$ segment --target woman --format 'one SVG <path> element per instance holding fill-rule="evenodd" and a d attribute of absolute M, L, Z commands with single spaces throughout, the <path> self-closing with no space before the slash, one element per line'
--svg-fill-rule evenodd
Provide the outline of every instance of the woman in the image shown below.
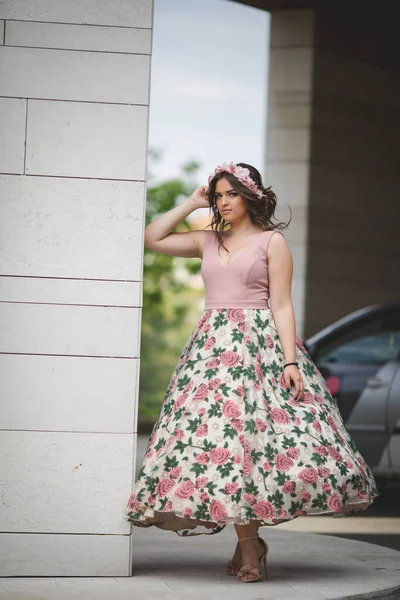
<path fill-rule="evenodd" d="M 345 516 L 367 508 L 379 494 L 373 475 L 345 428 L 342 418 L 322 376 L 297 336 L 291 294 L 292 256 L 281 230 L 285 224 L 272 222 L 277 198 L 270 188 L 263 187 L 260 172 L 250 165 L 229 163 L 218 166 L 210 176 L 207 187 L 202 186 L 180 205 L 154 219 L 145 229 L 145 245 L 152 250 L 169 255 L 202 258 L 201 272 L 206 292 L 204 311 L 180 356 L 167 388 L 125 515 L 135 525 L 143 527 L 156 526 L 174 531 L 182 536 L 219 533 L 228 523 L 234 525 L 239 539 L 233 557 L 227 564 L 226 574 L 237 575 L 240 582 L 254 582 L 262 579 L 261 564 L 266 569 L 267 544 L 258 534 L 259 526 L 272 526 L 302 515 L 331 514 Z M 171 234 L 172 229 L 194 209 L 210 206 L 212 213 L 211 229 Z"/>

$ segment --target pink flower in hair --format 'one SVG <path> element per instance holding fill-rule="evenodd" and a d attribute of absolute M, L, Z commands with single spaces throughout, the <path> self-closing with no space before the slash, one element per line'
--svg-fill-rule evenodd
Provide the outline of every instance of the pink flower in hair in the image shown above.
<path fill-rule="evenodd" d="M 208 180 L 209 186 L 211 182 L 215 175 L 222 172 L 226 172 L 234 175 L 240 182 L 251 190 L 256 195 L 261 198 L 263 194 L 262 190 L 258 188 L 257 184 L 254 181 L 250 176 L 250 172 L 247 168 L 236 165 L 232 162 L 228 163 L 224 163 L 216 167 L 213 173 L 210 173 Z"/>

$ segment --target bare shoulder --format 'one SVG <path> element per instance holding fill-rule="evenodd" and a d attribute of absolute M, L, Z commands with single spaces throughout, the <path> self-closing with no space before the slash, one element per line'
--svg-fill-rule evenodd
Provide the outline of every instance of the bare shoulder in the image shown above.
<path fill-rule="evenodd" d="M 275 259 L 278 257 L 284 258 L 292 255 L 289 246 L 283 233 L 279 230 L 275 230 L 271 236 L 269 242 L 267 252 L 267 259 Z"/>

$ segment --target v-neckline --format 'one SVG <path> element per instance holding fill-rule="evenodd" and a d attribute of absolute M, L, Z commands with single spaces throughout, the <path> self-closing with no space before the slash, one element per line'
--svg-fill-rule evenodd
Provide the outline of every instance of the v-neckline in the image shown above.
<path fill-rule="evenodd" d="M 261 233 L 264 233 L 268 230 L 263 230 L 254 236 L 254 239 L 244 246 L 240 251 L 236 253 L 232 259 L 227 263 L 223 262 L 219 253 L 219 247 L 218 244 L 216 250 L 217 252 L 217 256 L 218 260 L 222 266 L 227 267 L 231 264 L 236 261 L 236 259 L 248 249 L 252 244 L 258 238 Z M 216 240 L 218 242 L 217 237 Z"/>

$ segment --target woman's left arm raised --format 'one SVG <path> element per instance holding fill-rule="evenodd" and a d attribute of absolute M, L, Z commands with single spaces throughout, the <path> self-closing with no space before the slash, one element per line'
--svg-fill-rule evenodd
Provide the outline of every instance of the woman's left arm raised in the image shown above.
<path fill-rule="evenodd" d="M 293 260 L 291 252 L 283 235 L 278 232 L 271 237 L 268 247 L 267 255 L 270 297 L 270 304 L 284 355 L 284 364 L 296 361 L 296 326 L 291 294 L 293 270 Z M 287 387 L 291 387 L 291 380 L 296 388 L 295 399 L 302 399 L 304 388 L 302 377 L 297 365 L 290 365 L 284 369 L 284 376 Z"/>

